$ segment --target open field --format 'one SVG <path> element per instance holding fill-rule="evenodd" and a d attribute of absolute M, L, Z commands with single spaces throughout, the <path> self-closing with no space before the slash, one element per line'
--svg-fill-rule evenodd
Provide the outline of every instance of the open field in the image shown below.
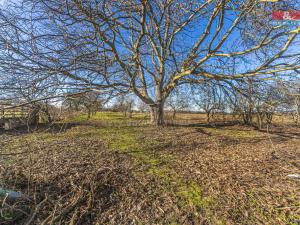
<path fill-rule="evenodd" d="M 290 179 L 286 175 L 300 173 L 300 128 L 291 126 L 272 126 L 269 133 L 241 125 L 219 124 L 215 126 L 204 125 L 205 116 L 201 115 L 192 119 L 186 115 L 180 115 L 179 120 L 192 120 L 191 124 L 158 128 L 146 125 L 135 126 L 147 118 L 142 114 L 135 114 L 133 118 L 127 120 L 119 113 L 96 113 L 89 121 L 84 114 L 70 119 L 66 125 L 56 125 L 49 129 L 41 129 L 33 133 L 17 132 L 4 132 L 0 134 L 0 186 L 22 192 L 25 197 L 16 202 L 1 198 L 0 224 L 155 224 L 300 224 L 300 181 Z"/>

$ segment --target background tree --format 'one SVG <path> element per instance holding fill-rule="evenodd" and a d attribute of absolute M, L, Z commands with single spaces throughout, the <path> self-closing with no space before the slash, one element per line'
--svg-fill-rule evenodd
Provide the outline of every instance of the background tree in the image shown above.
<path fill-rule="evenodd" d="M 172 112 L 172 120 L 175 120 L 176 118 L 176 113 L 179 111 L 186 110 L 188 109 L 190 105 L 190 101 L 188 96 L 187 95 L 184 90 L 179 90 L 177 89 L 171 94 L 166 103 L 167 108 L 169 108 Z"/>
<path fill-rule="evenodd" d="M 112 95 L 106 95 L 102 93 L 92 92 L 88 91 L 90 92 L 74 93 L 69 93 L 64 102 L 64 106 L 69 110 L 69 114 L 71 111 L 80 112 L 86 112 L 88 116 L 88 120 L 91 116 L 96 114 L 96 112 L 103 110 L 106 103 L 111 100 Z"/>
<path fill-rule="evenodd" d="M 192 92 L 194 105 L 195 104 L 201 111 L 205 112 L 207 120 L 207 123 L 210 124 L 212 119 L 214 119 L 216 113 L 220 112 L 224 112 L 224 104 L 222 96 L 223 95 L 222 90 L 216 83 L 212 82 L 211 83 L 207 83 L 199 86 L 200 85 L 195 86 Z"/>
<path fill-rule="evenodd" d="M 128 117 L 131 118 L 132 116 L 133 109 L 134 105 L 134 100 L 129 97 L 130 96 L 124 95 L 118 95 L 114 100 L 114 105 L 112 107 L 113 110 L 116 111 L 123 112 L 124 117 Z"/>
<path fill-rule="evenodd" d="M 279 90 L 281 94 L 280 102 L 281 104 L 281 109 L 284 109 L 284 111 L 291 114 L 297 126 L 299 124 L 300 116 L 300 84 L 299 80 L 291 80 L 289 81 L 285 80 L 287 81 L 282 81 L 278 83 Z"/>
<path fill-rule="evenodd" d="M 271 124 L 273 120 L 273 115 L 278 111 L 280 103 L 280 93 L 278 92 L 278 88 L 276 87 L 276 83 L 271 84 L 265 83 L 260 83 L 262 84 L 258 84 L 257 90 L 255 94 L 254 104 L 255 114 L 257 118 L 257 125 L 258 129 L 262 129 L 264 125 L 264 124 L 271 125 Z"/>

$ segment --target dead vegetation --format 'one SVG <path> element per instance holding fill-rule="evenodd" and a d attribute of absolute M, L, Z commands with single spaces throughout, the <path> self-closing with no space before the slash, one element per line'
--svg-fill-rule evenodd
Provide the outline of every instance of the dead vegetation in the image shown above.
<path fill-rule="evenodd" d="M 1 196 L 0 224 L 212 224 L 298 224 L 300 217 L 299 181 L 288 179 L 287 174 L 299 172 L 300 146 L 300 128 L 291 128 L 283 131 L 275 127 L 271 128 L 271 133 L 259 132 L 251 128 L 237 125 L 220 127 L 194 126 L 178 126 L 158 128 L 147 126 L 126 126 L 122 125 L 113 127 L 104 126 L 97 116 L 88 123 L 81 118 L 77 124 L 59 132 L 57 130 L 39 131 L 29 134 L 21 134 L 5 133 L 1 135 L 0 143 L 1 153 L 0 180 L 3 187 L 22 192 L 25 198 L 14 201 Z M 114 120 L 117 115 L 107 114 L 103 120 Z"/>

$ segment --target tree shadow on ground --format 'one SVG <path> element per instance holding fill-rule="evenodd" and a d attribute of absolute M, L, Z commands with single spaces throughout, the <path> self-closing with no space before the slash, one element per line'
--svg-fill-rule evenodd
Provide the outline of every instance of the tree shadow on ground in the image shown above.
<path fill-rule="evenodd" d="M 252 126 L 242 125 L 239 122 L 235 121 L 229 121 L 227 122 L 218 122 L 213 124 L 201 123 L 197 123 L 186 125 L 176 125 L 179 127 L 195 127 L 197 132 L 211 136 L 219 136 L 221 135 L 216 135 L 210 132 L 205 131 L 203 128 L 213 128 L 218 130 L 222 130 L 225 128 L 226 130 L 237 131 L 254 131 L 254 130 L 265 135 L 265 137 L 257 137 L 259 138 L 248 137 L 252 140 L 248 143 L 260 141 L 264 140 L 268 138 L 266 135 L 269 134 L 272 136 L 271 138 L 279 142 L 282 141 L 287 141 L 293 139 L 300 139 L 300 134 L 299 127 L 293 126 L 283 127 L 285 126 L 274 126 L 269 130 L 265 129 L 267 128 L 260 130 L 257 128 Z M 240 139 L 243 143 L 245 140 Z M 226 135 L 222 136 L 225 137 Z"/>
<path fill-rule="evenodd" d="M 194 124 L 188 127 L 195 127 L 195 130 L 198 132 L 212 137 L 221 138 L 223 143 L 231 145 L 241 143 L 247 144 L 256 143 L 264 141 L 269 140 L 273 141 L 277 143 L 284 142 L 288 141 L 292 139 L 300 139 L 300 132 L 293 132 L 286 130 L 279 129 L 280 127 L 273 128 L 272 131 L 263 130 L 259 130 L 251 126 L 236 124 L 238 123 L 220 123 L 212 125 L 206 124 Z M 259 134 L 263 134 L 260 136 L 254 135 L 254 136 L 250 133 L 247 136 L 247 132 L 252 132 L 255 131 Z M 236 132 L 245 132 L 242 137 L 234 134 Z M 217 131 L 216 133 L 212 131 L 212 132 L 205 130 L 205 128 L 211 128 Z"/>
<path fill-rule="evenodd" d="M 191 124 L 191 121 L 189 120 L 176 120 L 172 121 L 165 121 L 165 125 L 167 126 L 182 127 L 195 127 L 212 128 L 225 127 L 234 126 L 240 124 L 238 121 L 220 121 L 212 123 L 199 122 L 195 123 L 193 120 Z"/>
<path fill-rule="evenodd" d="M 265 134 L 269 134 L 273 136 L 277 136 L 278 141 L 284 141 L 292 139 L 296 139 L 300 140 L 300 134 L 299 132 L 283 131 L 282 130 L 278 131 L 275 130 L 271 131 L 264 130 L 260 130 L 260 132 Z"/>
<path fill-rule="evenodd" d="M 121 171 L 119 167 L 107 169 L 101 167 L 91 175 L 85 174 L 85 170 L 80 168 L 86 165 L 82 163 L 76 165 L 75 171 L 79 171 L 80 176 L 71 176 L 72 172 L 62 175 L 57 171 L 52 171 L 58 175 L 53 179 L 49 180 L 39 179 L 34 180 L 24 172 L 26 167 L 22 169 L 12 168 L 8 168 L 0 174 L 3 183 L 3 187 L 21 192 L 24 197 L 10 201 L 0 198 L 2 205 L 1 212 L 6 212 L 10 217 L 0 217 L 0 224 L 9 224 L 13 225 L 30 224 L 40 224 L 41 221 L 47 221 L 47 217 L 52 219 L 48 223 L 54 224 L 61 220 L 66 222 L 72 215 L 77 214 L 81 216 L 77 220 L 77 224 L 91 224 L 95 222 L 97 215 L 104 213 L 111 207 L 115 205 L 117 199 L 114 194 L 124 185 L 124 180 L 115 178 L 120 177 L 119 173 L 127 175 L 127 172 Z M 86 212 L 78 212 L 78 208 L 84 208 L 89 210 Z M 35 175 L 39 174 L 39 171 L 34 171 Z M 91 195 L 93 199 L 91 202 Z"/>
<path fill-rule="evenodd" d="M 42 124 L 27 126 L 21 126 L 17 128 L 8 130 L 2 129 L 0 129 L 0 136 L 5 134 L 8 135 L 16 136 L 20 135 L 25 134 L 36 132 L 40 132 L 55 133 L 65 132 L 75 126 L 77 126 L 77 124 L 69 123 L 53 123 L 49 124 Z"/>

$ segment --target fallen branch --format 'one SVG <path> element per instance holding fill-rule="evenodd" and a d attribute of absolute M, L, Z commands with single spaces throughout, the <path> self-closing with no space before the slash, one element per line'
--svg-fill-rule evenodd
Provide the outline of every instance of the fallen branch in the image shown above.
<path fill-rule="evenodd" d="M 48 201 L 48 197 L 46 196 L 47 197 L 36 206 L 35 210 L 30 218 L 25 224 L 25 225 L 29 225 L 32 224 L 33 221 L 39 211 L 44 204 Z"/>

